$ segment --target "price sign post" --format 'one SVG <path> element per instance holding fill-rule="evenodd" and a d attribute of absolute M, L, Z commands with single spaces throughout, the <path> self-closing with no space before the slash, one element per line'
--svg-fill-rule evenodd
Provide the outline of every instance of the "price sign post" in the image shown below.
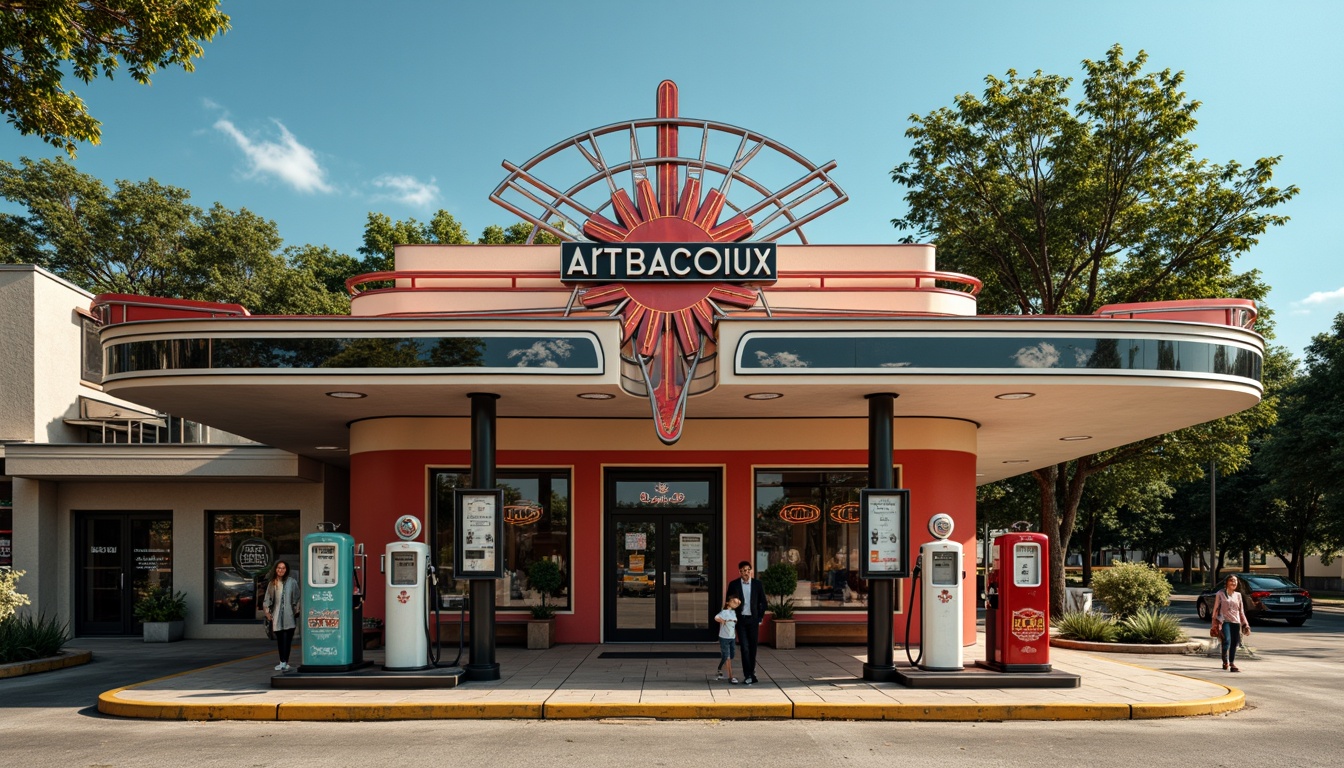
<path fill-rule="evenodd" d="M 503 534 L 503 491 L 499 489 L 455 489 L 454 494 L 454 509 L 455 541 L 453 566 L 455 579 L 473 580 L 503 578 L 503 561 L 500 545 Z"/>

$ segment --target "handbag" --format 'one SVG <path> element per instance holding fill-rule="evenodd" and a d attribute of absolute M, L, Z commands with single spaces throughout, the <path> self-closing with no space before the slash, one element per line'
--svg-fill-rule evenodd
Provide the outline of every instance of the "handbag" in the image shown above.
<path fill-rule="evenodd" d="M 264 621 L 265 632 L 268 639 L 274 641 L 275 639 L 275 633 L 272 625 L 270 621 Z"/>
<path fill-rule="evenodd" d="M 1211 626 L 1209 632 L 1210 636 L 1215 638 L 1219 638 L 1221 636 L 1219 631 L 1217 627 Z"/>

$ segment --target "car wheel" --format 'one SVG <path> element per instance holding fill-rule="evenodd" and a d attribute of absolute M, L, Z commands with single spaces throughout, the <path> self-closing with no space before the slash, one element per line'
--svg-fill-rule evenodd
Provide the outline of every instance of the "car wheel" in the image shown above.
<path fill-rule="evenodd" d="M 1287 625 L 1294 627 L 1300 627 L 1304 625 L 1306 618 L 1292 618 L 1287 620 Z"/>
<path fill-rule="evenodd" d="M 1211 618 L 1210 613 L 1210 609 L 1206 602 L 1202 599 L 1197 599 L 1197 615 L 1202 620 L 1208 620 Z"/>

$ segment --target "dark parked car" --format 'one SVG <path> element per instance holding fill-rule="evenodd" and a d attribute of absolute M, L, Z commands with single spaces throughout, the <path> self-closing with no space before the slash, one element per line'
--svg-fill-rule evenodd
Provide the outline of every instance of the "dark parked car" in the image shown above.
<path fill-rule="evenodd" d="M 240 619 L 250 619 L 255 618 L 257 585 L 252 577 L 231 566 L 215 567 L 213 591 L 213 618 L 217 620 Z"/>
<path fill-rule="evenodd" d="M 1238 590 L 1242 595 L 1248 618 L 1253 621 L 1264 619 L 1285 619 L 1290 626 L 1302 626 L 1305 621 L 1312 616 L 1312 602 L 1309 592 L 1283 577 L 1270 574 L 1235 573 L 1238 580 Z M 1217 590 L 1210 590 L 1202 593 L 1197 600 L 1197 613 L 1201 619 L 1210 620 Z"/>

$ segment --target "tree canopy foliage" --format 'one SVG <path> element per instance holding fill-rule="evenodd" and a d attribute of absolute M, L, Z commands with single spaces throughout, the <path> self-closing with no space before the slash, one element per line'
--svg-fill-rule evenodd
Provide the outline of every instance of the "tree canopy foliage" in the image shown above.
<path fill-rule="evenodd" d="M 36 264 L 94 293 L 127 293 L 243 304 L 254 312 L 265 314 L 324 314 L 348 312 L 348 301 L 340 275 L 357 261 L 322 247 L 284 248 L 276 224 L 244 208 L 234 211 L 216 203 L 208 211 L 191 204 L 189 191 L 154 181 L 118 181 L 112 191 L 94 177 L 81 173 L 62 159 L 23 160 L 17 166 L 0 160 L 0 196 L 24 207 L 28 215 L 0 214 L 0 232 L 6 235 L 0 261 Z"/>
<path fill-rule="evenodd" d="M 1286 217 L 1269 212 L 1297 195 L 1297 187 L 1277 188 L 1270 182 L 1278 157 L 1216 165 L 1196 156 L 1191 134 L 1199 104 L 1182 92 L 1182 73 L 1145 71 L 1145 52 L 1128 61 L 1117 44 L 1100 61 L 1084 60 L 1080 94 L 1069 77 L 1038 72 L 1027 78 L 1010 69 L 1005 80 L 989 75 L 983 95 L 957 95 L 953 107 L 913 116 L 911 159 L 892 170 L 892 180 L 906 188 L 907 213 L 892 223 L 907 232 L 905 240 L 931 240 L 938 244 L 940 267 L 975 275 L 985 282 L 979 298 L 980 312 L 1022 314 L 1093 314 L 1105 304 L 1195 298 L 1239 297 L 1262 301 L 1269 290 L 1255 271 L 1235 272 L 1234 259 L 1254 246 L 1267 227 L 1285 224 Z M 1053 610 L 1062 609 L 1064 596 L 1064 559 L 1088 477 L 1126 462 L 1146 462 L 1176 481 L 1199 477 L 1201 464 L 1216 458 L 1227 469 L 1245 464 L 1250 426 L 1272 419 L 1272 410 L 1262 408 L 1162 437 L 1033 471 L 1039 489 L 1041 529 L 1051 537 Z"/>
<path fill-rule="evenodd" d="M 0 0 L 0 110 L 23 135 L 34 135 L 74 156 L 77 141 L 98 144 L 101 134 L 99 121 L 89 114 L 82 99 L 63 85 L 67 72 L 88 84 L 101 74 L 110 79 L 123 63 L 134 81 L 147 85 L 156 70 L 174 65 L 193 72 L 195 59 L 203 55 L 202 43 L 228 30 L 230 18 L 219 10 L 220 0 L 51 0 Z"/>

